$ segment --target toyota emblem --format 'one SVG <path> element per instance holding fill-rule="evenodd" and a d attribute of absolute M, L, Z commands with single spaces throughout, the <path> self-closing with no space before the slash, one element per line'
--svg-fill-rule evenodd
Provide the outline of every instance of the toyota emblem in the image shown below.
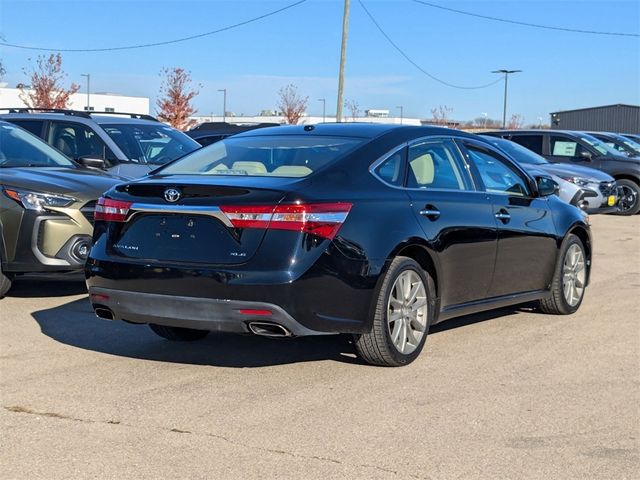
<path fill-rule="evenodd" d="M 180 199 L 181 195 L 181 191 L 179 189 L 175 188 L 169 188 L 164 191 L 164 197 L 167 202 L 175 203 L 176 202 Z"/>

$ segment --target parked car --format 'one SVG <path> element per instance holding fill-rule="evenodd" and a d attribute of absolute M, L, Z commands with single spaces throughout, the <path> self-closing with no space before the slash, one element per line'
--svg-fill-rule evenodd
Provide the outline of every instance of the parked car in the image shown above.
<path fill-rule="evenodd" d="M 276 126 L 280 125 L 276 123 L 240 123 L 218 122 L 204 122 L 185 133 L 198 142 L 201 146 L 207 146 L 235 134 L 256 129 Z"/>
<path fill-rule="evenodd" d="M 640 144 L 631 139 L 618 134 L 601 132 L 585 132 L 600 140 L 610 147 L 621 153 L 625 154 L 628 156 L 640 156 Z"/>
<path fill-rule="evenodd" d="M 632 215 L 640 212 L 640 158 L 629 157 L 613 149 L 601 141 L 583 132 L 552 130 L 504 130 L 502 131 L 487 132 L 483 134 L 509 139 L 543 156 L 552 163 L 567 163 L 586 166 L 603 171 L 613 177 L 617 181 L 619 198 L 617 215 Z"/>
<path fill-rule="evenodd" d="M 552 179 L 558 183 L 559 187 L 558 196 L 563 200 L 591 214 L 617 212 L 617 203 L 616 182 L 612 177 L 602 171 L 587 167 L 565 163 L 552 164 L 543 157 L 512 141 L 500 138 L 487 137 L 491 143 L 508 155 L 533 176 L 543 173 L 550 175 Z"/>
<path fill-rule="evenodd" d="M 482 137 L 442 128 L 365 124 L 324 124 L 270 128 L 241 133 L 196 151 L 142 179 L 114 187 L 98 201 L 93 244 L 85 271 L 92 305 L 98 317 L 148 324 L 157 335 L 173 340 L 197 340 L 213 330 L 279 337 L 344 333 L 355 334 L 355 348 L 368 363 L 397 366 L 412 362 L 423 348 L 430 325 L 452 317 L 507 305 L 537 300 L 544 313 L 569 314 L 578 310 L 588 283 L 591 264 L 591 236 L 586 214 L 553 195 L 558 185 L 547 176 L 532 177 Z"/>
<path fill-rule="evenodd" d="M 97 199 L 104 192 L 122 180 L 101 172 L 83 167 L 69 159 L 30 133 L 12 124 L 0 120 L 0 257 L 0 298 L 6 294 L 15 275 L 34 272 L 54 272 L 82 269 L 88 253 L 93 229 L 93 212 Z"/>
<path fill-rule="evenodd" d="M 10 113 L 0 115 L 0 119 L 16 124 L 38 136 L 74 160 L 79 161 L 83 159 L 98 161 L 95 166 L 104 168 L 109 172 L 122 177 L 137 178 L 162 165 L 197 149 L 201 146 L 182 132 L 158 121 L 154 117 L 146 115 L 112 112 L 87 112 L 51 109 L 47 111 L 22 108 L 4 109 Z"/>

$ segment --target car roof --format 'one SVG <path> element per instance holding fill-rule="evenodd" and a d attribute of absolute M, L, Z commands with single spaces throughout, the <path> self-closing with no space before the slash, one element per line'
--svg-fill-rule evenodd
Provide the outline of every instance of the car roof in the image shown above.
<path fill-rule="evenodd" d="M 431 135 L 450 135 L 463 136 L 470 135 L 458 130 L 439 127 L 423 126 L 413 126 L 389 124 L 347 122 L 349 123 L 324 123 L 308 125 L 283 126 L 254 129 L 234 135 L 233 138 L 243 137 L 258 136 L 301 135 L 334 136 L 341 137 L 366 138 L 372 139 L 391 132 L 402 132 L 409 133 L 414 132 L 417 136 L 422 135 L 426 136 Z"/>
<path fill-rule="evenodd" d="M 94 124 L 135 124 L 158 125 L 159 122 L 152 120 L 140 119 L 117 115 L 117 116 L 110 115 L 94 114 L 88 118 L 84 116 L 60 113 L 7 113 L 5 114 L 0 114 L 0 119 L 9 120 L 62 120 L 89 125 Z"/>
<path fill-rule="evenodd" d="M 568 134 L 575 135 L 588 134 L 590 133 L 585 131 L 571 130 L 566 130 L 544 129 L 507 129 L 503 130 L 494 130 L 490 131 L 478 132 L 480 134 L 488 134 L 492 135 L 497 134 L 514 134 L 518 133 L 535 134 L 546 134 L 544 133 L 553 134 Z"/>

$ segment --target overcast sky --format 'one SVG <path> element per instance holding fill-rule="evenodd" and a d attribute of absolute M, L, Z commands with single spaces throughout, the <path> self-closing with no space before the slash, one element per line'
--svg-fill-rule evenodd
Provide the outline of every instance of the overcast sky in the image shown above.
<path fill-rule="evenodd" d="M 420 67 L 447 82 L 464 86 L 487 84 L 496 78 L 490 71 L 503 68 L 524 70 L 510 79 L 509 112 L 523 114 L 527 123 L 537 123 L 540 116 L 546 121 L 550 111 L 616 103 L 640 103 L 640 37 L 589 35 L 526 27 L 457 14 L 405 0 L 361 0 L 394 42 Z M 309 96 L 309 113 L 321 114 L 320 98 L 327 98 L 327 115 L 335 111 L 343 0 L 309 0 L 305 3 L 260 21 L 214 35 L 161 47 L 94 53 L 63 53 L 63 65 L 70 79 L 86 87 L 81 73 L 91 73 L 92 92 L 106 91 L 155 98 L 159 88 L 161 67 L 181 66 L 190 71 L 201 92 L 194 103 L 202 115 L 222 113 L 222 87 L 228 90 L 228 111 L 252 115 L 276 106 L 278 89 L 288 83 L 296 84 L 302 94 Z M 296 0 L 261 1 L 255 0 L 214 1 L 132 0 L 52 1 L 0 0 L 0 35 L 9 43 L 52 48 L 97 48 L 155 42 L 197 34 L 233 24 L 291 4 Z M 352 0 L 344 98 L 356 100 L 362 108 L 386 108 L 397 114 L 396 106 L 403 105 L 406 117 L 431 117 L 430 109 L 442 104 L 454 109 L 450 117 L 462 120 L 476 118 L 486 111 L 491 118 L 502 117 L 503 84 L 477 90 L 454 89 L 433 81 L 402 57 L 377 30 L 357 0 Z M 494 17 L 574 29 L 640 33 L 640 1 L 478 1 L 431 0 L 435 4 Z M 0 55 L 7 71 L 4 81 L 12 85 L 28 81 L 22 70 L 39 52 L 0 46 Z"/>

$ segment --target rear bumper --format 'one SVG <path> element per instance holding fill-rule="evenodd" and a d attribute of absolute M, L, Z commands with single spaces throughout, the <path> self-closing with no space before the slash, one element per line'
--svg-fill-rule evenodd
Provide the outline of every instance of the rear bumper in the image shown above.
<path fill-rule="evenodd" d="M 90 287 L 89 292 L 93 309 L 106 309 L 110 311 L 114 320 L 124 320 L 135 323 L 152 323 L 160 325 L 232 333 L 250 333 L 248 325 L 252 322 L 267 322 L 281 325 L 294 336 L 317 335 L 330 332 L 321 332 L 312 330 L 300 324 L 281 307 L 268 303 L 214 299 L 133 292 L 95 287 Z M 241 313 L 246 310 L 269 311 L 270 315 L 246 313 Z"/>

